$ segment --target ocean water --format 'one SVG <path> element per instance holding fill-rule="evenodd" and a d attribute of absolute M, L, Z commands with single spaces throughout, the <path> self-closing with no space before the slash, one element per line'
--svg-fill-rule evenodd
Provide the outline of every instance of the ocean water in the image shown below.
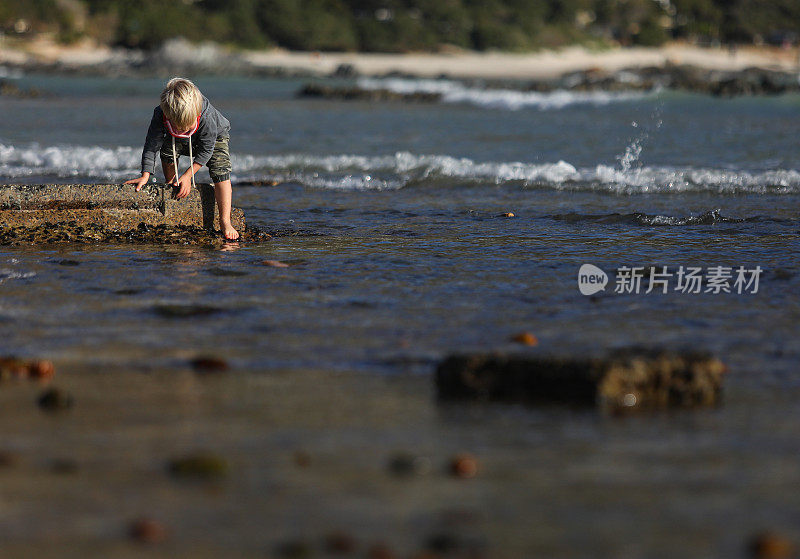
<path fill-rule="evenodd" d="M 429 378 L 438 359 L 452 351 L 520 350 L 508 339 L 523 330 L 537 335 L 539 352 L 596 353 L 633 344 L 712 351 L 730 365 L 720 409 L 607 423 L 595 415 L 496 407 L 431 419 L 421 439 L 432 448 L 453 433 L 503 464 L 507 477 L 488 485 L 479 500 L 506 520 L 487 537 L 511 556 L 533 552 L 554 556 L 737 556 L 749 531 L 771 526 L 797 534 L 800 361 L 800 97 L 722 99 L 665 91 L 642 94 L 541 94 L 482 90 L 442 80 L 368 80 L 362 86 L 445 93 L 440 104 L 344 102 L 295 98 L 302 81 L 201 78 L 195 82 L 232 123 L 234 205 L 245 209 L 248 222 L 276 233 L 271 242 L 214 250 L 185 246 L 88 246 L 0 247 L 0 353 L 46 357 L 75 368 L 147 371 L 178 366 L 193 354 L 212 353 L 228 359 L 236 369 L 260 373 L 309 369 L 369 376 Z M 46 92 L 41 99 L 0 99 L 0 183 L 116 182 L 137 176 L 141 145 L 163 81 L 22 76 L 17 83 Z M 587 297 L 578 288 L 578 269 L 592 263 L 609 275 L 605 289 Z M 211 314 L 187 319 L 164 317 L 156 309 L 166 305 L 210 305 Z M 697 293 L 680 290 L 679 278 L 690 268 L 698 268 L 703 281 Z M 624 268 L 641 268 L 645 277 L 637 289 L 624 282 Z M 525 537 L 525 518 L 535 518 L 548 529 Z M 552 485 L 522 482 L 525 471 L 538 480 L 552 472 Z M 663 273 L 667 292 L 649 281 L 651 270 Z M 264 259 L 284 260 L 290 268 L 265 267 Z M 414 435 L 397 425 L 398 439 L 412 441 Z M 517 482 L 530 493 L 529 501 L 513 490 Z M 549 502 L 536 508 L 537 494 Z"/>

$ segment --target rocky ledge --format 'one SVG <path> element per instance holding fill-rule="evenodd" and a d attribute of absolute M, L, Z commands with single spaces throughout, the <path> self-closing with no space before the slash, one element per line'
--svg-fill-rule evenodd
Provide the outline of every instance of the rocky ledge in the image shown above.
<path fill-rule="evenodd" d="M 436 385 L 439 400 L 478 400 L 583 406 L 596 406 L 605 411 L 621 412 L 645 409 L 683 408 L 713 406 L 720 402 L 722 379 L 727 367 L 718 359 L 703 353 L 637 349 L 624 349 L 596 358 L 583 358 L 551 356 L 489 354 L 453 355 L 440 362 L 436 372 Z"/>
<path fill-rule="evenodd" d="M 182 200 L 174 200 L 175 188 L 161 184 L 148 184 L 138 193 L 130 185 L 104 184 L 34 184 L 30 185 L 0 185 L 0 244 L 71 242 L 116 242 L 213 243 L 221 239 L 218 229 L 218 219 L 213 184 L 199 184 Z M 260 231 L 247 231 L 243 210 L 233 208 L 232 223 L 243 235 L 243 240 L 259 240 L 270 235 Z"/>

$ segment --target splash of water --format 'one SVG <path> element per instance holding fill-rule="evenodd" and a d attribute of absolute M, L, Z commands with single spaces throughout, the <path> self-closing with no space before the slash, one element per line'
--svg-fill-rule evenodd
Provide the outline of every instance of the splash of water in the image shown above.
<path fill-rule="evenodd" d="M 663 101 L 659 101 L 656 105 L 652 113 L 650 114 L 648 126 L 642 126 L 634 120 L 631 124 L 632 128 L 640 130 L 639 134 L 630 139 L 623 153 L 615 157 L 620 163 L 621 170 L 623 174 L 628 173 L 633 170 L 636 165 L 640 160 L 645 143 L 652 137 L 650 136 L 659 130 L 663 123 L 661 116 L 663 105 Z"/>

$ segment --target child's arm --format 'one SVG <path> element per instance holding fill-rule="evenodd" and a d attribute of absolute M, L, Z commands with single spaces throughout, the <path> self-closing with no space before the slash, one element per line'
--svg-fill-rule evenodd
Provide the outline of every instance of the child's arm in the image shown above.
<path fill-rule="evenodd" d="M 190 191 L 192 182 L 191 181 L 192 174 L 196 174 L 203 166 L 197 162 L 193 162 L 191 168 L 181 175 L 178 181 L 179 190 L 175 196 L 176 199 L 181 199 L 187 196 Z"/>
<path fill-rule="evenodd" d="M 142 173 L 140 177 L 125 182 L 125 184 L 136 184 L 136 191 L 141 190 L 142 186 L 147 183 L 150 177 L 155 171 L 155 164 L 156 156 L 160 149 L 163 143 L 164 130 L 162 112 L 160 106 L 155 108 L 148 130 L 143 150 L 142 159 Z"/>

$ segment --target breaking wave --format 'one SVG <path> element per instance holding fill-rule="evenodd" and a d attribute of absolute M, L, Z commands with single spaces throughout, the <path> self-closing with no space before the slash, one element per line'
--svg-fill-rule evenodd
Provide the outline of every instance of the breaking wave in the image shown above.
<path fill-rule="evenodd" d="M 487 108 L 514 110 L 526 108 L 537 108 L 541 110 L 559 109 L 576 104 L 602 106 L 610 103 L 642 99 L 651 94 L 638 92 L 615 92 L 599 91 L 581 92 L 562 90 L 547 92 L 524 91 L 509 89 L 491 89 L 472 87 L 456 81 L 436 79 L 372 78 L 362 78 L 357 81 L 358 88 L 369 90 L 386 90 L 405 95 L 420 93 L 441 95 L 441 102 L 447 103 L 470 104 Z"/>
<path fill-rule="evenodd" d="M 517 185 L 526 188 L 603 191 L 621 194 L 703 191 L 721 193 L 800 193 L 800 171 L 791 169 L 764 171 L 744 171 L 728 169 L 658 166 L 624 168 L 603 164 L 587 167 L 577 167 L 565 161 L 550 163 L 506 162 L 482 162 L 445 155 L 421 155 L 405 152 L 383 156 L 286 154 L 261 156 L 236 154 L 232 158 L 235 183 L 254 185 L 293 182 L 307 187 L 348 190 L 390 190 L 404 187 L 447 186 L 465 184 Z M 126 147 L 109 148 L 76 146 L 60 146 L 42 147 L 37 144 L 20 147 L 0 145 L 0 180 L 5 182 L 54 180 L 119 181 L 139 175 L 140 148 Z"/>

